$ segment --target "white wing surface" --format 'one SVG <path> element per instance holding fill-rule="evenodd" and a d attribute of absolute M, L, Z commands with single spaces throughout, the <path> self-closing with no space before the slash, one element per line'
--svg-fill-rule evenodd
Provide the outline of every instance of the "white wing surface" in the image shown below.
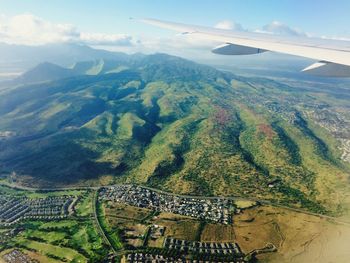
<path fill-rule="evenodd" d="M 288 37 L 262 33 L 244 32 L 219 29 L 193 25 L 189 25 L 178 23 L 163 21 L 155 19 L 142 19 L 141 21 L 145 23 L 160 27 L 177 31 L 186 34 L 194 34 L 203 38 L 213 40 L 223 44 L 211 50 L 213 53 L 225 55 L 244 55 L 255 54 L 270 51 L 305 57 L 317 60 L 315 64 L 309 66 L 302 71 L 323 76 L 350 77 L 350 41 L 346 41 L 305 37 Z"/>

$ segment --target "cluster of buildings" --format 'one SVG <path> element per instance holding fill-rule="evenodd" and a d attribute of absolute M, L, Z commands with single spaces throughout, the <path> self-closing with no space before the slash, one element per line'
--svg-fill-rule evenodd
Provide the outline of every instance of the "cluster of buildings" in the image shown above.
<path fill-rule="evenodd" d="M 99 194 L 99 198 L 103 200 L 126 203 L 126 204 L 139 207 L 152 209 L 163 212 L 169 212 L 182 215 L 189 216 L 199 219 L 202 219 L 218 223 L 229 224 L 232 222 L 232 212 L 234 208 L 231 200 L 218 198 L 204 198 L 176 195 L 153 190 L 144 187 L 133 185 L 116 185 L 114 186 L 102 188 Z"/>
<path fill-rule="evenodd" d="M 32 259 L 28 256 L 20 251 L 15 249 L 7 253 L 3 256 L 3 260 L 7 263 L 34 263 L 39 261 L 37 261 Z"/>
<path fill-rule="evenodd" d="M 59 219 L 63 218 L 67 216 L 71 213 L 74 204 L 76 200 L 74 196 L 55 196 L 43 198 L 30 199 L 25 197 L 5 196 L 0 196 L 0 225 L 8 226 L 18 222 L 19 220 L 24 219 L 42 219 L 46 220 Z"/>
<path fill-rule="evenodd" d="M 142 263 L 146 262 L 163 263 L 170 263 L 168 262 L 175 263 L 213 263 L 222 262 L 239 263 L 243 263 L 247 262 L 242 259 L 234 259 L 227 261 L 217 261 L 209 260 L 211 261 L 191 259 L 187 259 L 184 257 L 178 257 L 180 258 L 172 257 L 166 257 L 162 255 L 157 255 L 141 253 L 133 253 L 131 254 L 127 254 L 122 260 L 122 262 L 131 263 Z"/>
<path fill-rule="evenodd" d="M 127 254 L 125 257 L 125 262 L 130 263 L 146 262 L 163 263 L 169 262 L 178 263 L 183 263 L 187 262 L 186 259 L 182 258 L 165 257 L 162 255 L 157 255 L 141 253 L 133 253 L 131 254 Z"/>
<path fill-rule="evenodd" d="M 237 243 L 230 243 L 224 242 L 226 243 L 216 242 L 203 242 L 193 241 L 181 240 L 173 238 L 167 237 L 164 242 L 164 248 L 172 250 L 173 249 L 178 250 L 185 253 L 208 254 L 217 255 L 228 255 L 232 256 L 236 258 L 242 257 L 242 252 Z"/>

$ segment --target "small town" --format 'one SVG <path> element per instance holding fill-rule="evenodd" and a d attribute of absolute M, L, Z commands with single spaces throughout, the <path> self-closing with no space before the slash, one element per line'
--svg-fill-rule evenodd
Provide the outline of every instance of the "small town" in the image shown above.
<path fill-rule="evenodd" d="M 116 186 L 105 187 L 100 190 L 99 195 L 100 200 L 125 203 L 126 204 L 143 208 L 147 208 L 163 212 L 168 212 L 181 215 L 193 217 L 193 218 L 206 220 L 217 223 L 226 224 L 232 223 L 232 212 L 234 212 L 234 207 L 231 200 L 218 198 L 204 198 L 182 196 L 156 191 L 144 187 L 133 185 L 114 185 Z"/>
<path fill-rule="evenodd" d="M 20 251 L 16 249 L 6 253 L 3 257 L 4 261 L 7 263 L 37 263 L 38 261 L 32 259 L 25 254 L 24 254 Z"/>
<path fill-rule="evenodd" d="M 0 196 L 0 225 L 5 226 L 9 226 L 18 222 L 23 219 L 47 219 L 45 220 L 61 219 L 66 217 L 73 212 L 74 206 L 78 198 L 71 196 L 60 196 L 41 198 L 37 198 L 33 199 L 24 197 L 10 196 Z"/>
<path fill-rule="evenodd" d="M 213 242 L 203 242 L 183 240 L 172 238 L 166 237 L 164 244 L 164 248 L 170 249 L 174 249 L 179 250 L 185 253 L 190 253 L 188 252 L 194 253 L 207 254 L 226 255 L 230 255 L 234 257 L 241 257 L 242 253 L 237 243 L 233 243 Z"/>
<path fill-rule="evenodd" d="M 195 260 L 187 259 L 183 257 L 178 258 L 170 257 L 166 257 L 161 255 L 157 255 L 141 253 L 133 253 L 131 254 L 127 254 L 127 255 L 123 257 L 122 262 L 130 263 L 147 262 L 163 263 L 167 262 L 180 263 L 205 263 L 209 262 L 216 263 L 216 261 Z M 237 263 L 244 263 L 245 261 L 241 259 L 232 259 L 228 262 Z"/>

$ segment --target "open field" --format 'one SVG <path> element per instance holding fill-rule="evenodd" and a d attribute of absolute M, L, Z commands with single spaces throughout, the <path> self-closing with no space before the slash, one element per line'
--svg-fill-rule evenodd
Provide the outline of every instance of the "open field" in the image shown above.
<path fill-rule="evenodd" d="M 204 242 L 234 242 L 236 238 L 235 234 L 234 227 L 230 225 L 212 224 L 206 224 L 206 225 L 203 230 L 200 239 Z"/>
<path fill-rule="evenodd" d="M 21 246 L 25 247 L 31 250 L 34 250 L 41 254 L 48 255 L 52 255 L 55 257 L 59 258 L 63 261 L 68 260 L 66 261 L 73 262 L 87 262 L 87 260 L 85 257 L 74 250 L 69 248 L 60 247 L 49 244 L 36 241 L 23 239 L 19 238 L 16 243 Z"/>
<path fill-rule="evenodd" d="M 14 187 L 13 185 L 9 185 L 6 181 L 2 180 L 0 184 L 0 193 L 3 194 L 7 194 L 19 196 L 25 196 L 29 198 L 43 198 L 53 196 L 57 196 L 68 195 L 77 196 L 81 195 L 84 191 L 80 190 L 59 190 L 55 191 L 37 190 L 33 191 L 23 190 L 15 188 Z"/>
<path fill-rule="evenodd" d="M 214 224 L 197 220 L 191 218 L 170 213 L 160 213 L 159 215 L 147 216 L 150 211 L 146 209 L 117 204 L 109 205 L 107 217 L 110 224 L 116 225 L 123 235 L 123 242 L 137 247 L 141 245 L 140 241 L 145 234 L 148 226 L 157 225 L 165 227 L 164 235 L 154 239 L 149 238 L 147 243 L 148 247 L 156 247 L 161 248 L 165 237 L 171 237 L 183 240 L 196 240 L 204 242 L 237 242 L 245 254 L 258 249 L 263 248 L 268 244 L 272 244 L 277 248 L 277 252 L 262 254 L 258 255 L 259 262 L 322 262 L 347 262 L 350 255 L 347 248 L 350 238 L 350 225 L 333 222 L 332 219 L 294 211 L 288 209 L 264 205 L 250 207 L 255 204 L 242 201 L 241 206 L 250 208 L 244 209 L 240 214 L 234 215 L 234 221 L 233 225 Z M 130 242 L 130 236 L 134 237 L 134 243 Z M 146 220 L 142 219 L 146 215 Z"/>
<path fill-rule="evenodd" d="M 64 261 L 62 261 L 48 257 L 32 251 L 24 249 L 20 249 L 21 252 L 27 255 L 32 259 L 37 260 L 40 262 L 51 263 L 60 263 Z M 5 250 L 0 252 L 0 263 L 5 263 L 5 261 L 1 257 L 7 253 L 12 251 L 12 249 L 7 249 Z"/>
<path fill-rule="evenodd" d="M 245 210 L 242 214 L 235 216 L 234 226 L 237 242 L 246 253 L 254 249 L 263 247 L 268 243 L 273 243 L 279 250 L 275 253 L 263 254 L 258 256 L 261 262 L 294 262 L 298 263 L 317 262 L 331 262 L 344 263 L 349 262 L 350 253 L 348 246 L 350 239 L 350 226 L 343 224 L 333 223 L 326 219 L 322 219 L 316 216 L 309 215 L 274 207 L 263 206 Z"/>
<path fill-rule="evenodd" d="M 119 231 L 117 227 L 110 224 L 107 217 L 106 218 L 106 213 L 105 209 L 104 204 L 98 203 L 96 203 L 96 214 L 98 222 L 101 228 L 109 242 L 112 247 L 116 250 L 122 249 L 123 245 L 123 244 L 120 239 L 119 232 L 118 234 Z"/>
<path fill-rule="evenodd" d="M 39 225 L 39 229 L 47 229 L 45 230 L 56 229 L 73 228 L 77 226 L 79 224 L 73 220 L 62 220 L 60 221 L 55 221 L 43 223 L 41 224 L 37 222 L 33 223 L 34 224 Z"/>
<path fill-rule="evenodd" d="M 128 205 L 112 203 L 109 203 L 106 209 L 106 219 L 111 227 L 115 227 L 119 229 L 125 243 L 134 247 L 140 247 L 143 243 L 143 238 L 146 233 L 148 227 L 154 225 L 160 225 L 165 227 L 165 231 L 164 236 L 169 236 L 180 239 L 192 240 L 196 240 L 197 233 L 200 223 L 196 220 L 189 217 L 177 215 L 169 213 L 161 213 L 158 215 L 150 210 L 149 209 L 133 207 Z M 158 240 L 149 240 L 148 246 L 161 247 L 163 242 L 163 237 Z"/>
<path fill-rule="evenodd" d="M 87 192 L 82 195 L 81 196 L 80 202 L 76 205 L 76 210 L 78 215 L 83 217 L 84 216 L 90 216 L 93 214 L 92 199 L 93 192 Z"/>
<path fill-rule="evenodd" d="M 64 219 L 54 219 L 50 218 L 42 219 L 35 218 L 18 222 L 15 226 L 6 227 L 1 231 L 11 231 L 14 227 L 19 229 L 15 235 L 4 239 L 7 248 L 20 248 L 30 252 L 32 258 L 36 258 L 41 262 L 98 262 L 105 258 L 108 253 L 108 249 L 96 229 L 92 217 L 92 192 L 83 190 L 66 190 L 45 192 L 20 190 L 15 189 L 5 186 L 0 186 L 0 191 L 8 196 L 25 197 L 35 200 L 37 198 L 45 198 L 49 196 L 66 195 L 75 195 L 79 198 L 73 213 Z"/>
<path fill-rule="evenodd" d="M 66 259 L 70 262 L 74 262 L 75 259 L 84 260 L 80 262 L 85 262 L 89 259 L 97 260 L 106 255 L 107 251 L 105 246 L 102 240 L 96 231 L 92 222 L 88 221 L 62 220 L 63 221 L 41 222 L 28 222 L 23 225 L 24 231 L 20 232 L 17 236 L 13 238 L 12 243 L 13 247 L 24 247 L 33 250 L 42 255 L 45 255 L 55 259 Z"/>
<path fill-rule="evenodd" d="M 138 208 L 123 204 L 113 203 L 115 202 L 110 202 L 105 206 L 105 210 L 106 216 L 112 217 L 116 217 L 121 218 L 130 219 L 138 221 L 142 221 L 145 217 L 151 213 L 151 210 L 143 208 Z"/>
<path fill-rule="evenodd" d="M 194 241 L 197 239 L 197 231 L 199 230 L 200 222 L 191 218 L 183 216 L 166 213 L 161 213 L 156 219 L 151 222 L 158 225 L 161 225 L 166 227 L 164 235 L 179 239 L 183 239 L 187 240 Z"/>

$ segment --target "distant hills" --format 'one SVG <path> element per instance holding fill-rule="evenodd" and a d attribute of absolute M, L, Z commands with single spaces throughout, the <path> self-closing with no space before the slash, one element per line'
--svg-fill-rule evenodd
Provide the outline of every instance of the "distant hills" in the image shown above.
<path fill-rule="evenodd" d="M 74 76 L 79 74 L 77 71 L 59 66 L 51 63 L 45 62 L 40 64 L 34 68 L 24 73 L 15 79 L 14 82 L 20 84 L 25 84 L 46 81 L 51 80 L 55 80 Z"/>
<path fill-rule="evenodd" d="M 129 56 L 123 53 L 117 52 L 112 52 L 104 50 L 96 49 L 83 45 L 69 43 L 57 44 L 50 44 L 38 46 L 10 45 L 10 44 L 0 43 L 0 80 L 10 79 L 17 74 L 22 73 L 36 66 L 41 63 L 46 62 L 53 63 L 65 67 L 71 66 L 78 61 L 89 61 L 103 59 L 123 61 L 129 58 Z"/>
<path fill-rule="evenodd" d="M 17 61 L 29 65 L 35 66 L 35 65 L 44 61 L 68 66 L 78 61 L 82 61 L 98 59 L 117 59 L 121 61 L 128 58 L 128 55 L 118 52 L 112 52 L 104 50 L 92 48 L 88 46 L 70 43 L 54 44 L 49 44 L 38 46 L 29 46 L 0 43 L 0 54 L 2 63 L 7 62 L 15 62 Z"/>
<path fill-rule="evenodd" d="M 350 167 L 340 160 L 341 152 L 327 129 L 318 126 L 310 113 L 322 109 L 324 113 L 333 107 L 334 99 L 327 101 L 304 91 L 271 80 L 258 78 L 245 78 L 186 60 L 164 54 L 130 56 L 123 54 L 113 58 L 86 60 L 65 68 L 49 63 L 43 63 L 25 73 L 0 93 L 0 160 L 2 173 L 16 172 L 18 176 L 14 179 L 24 184 L 43 186 L 89 185 L 122 182 L 133 182 L 181 193 L 208 195 L 231 195 L 266 199 L 319 212 L 337 212 L 340 208 L 342 191 L 339 187 L 346 178 Z M 344 105 L 337 101 L 338 109 Z"/>

